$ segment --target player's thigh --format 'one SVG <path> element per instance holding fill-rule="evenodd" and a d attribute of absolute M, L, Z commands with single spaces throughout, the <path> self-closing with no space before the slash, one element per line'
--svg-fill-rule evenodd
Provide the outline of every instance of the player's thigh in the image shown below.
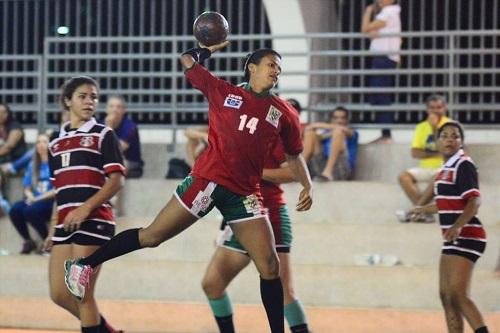
<path fill-rule="evenodd" d="M 152 223 L 140 233 L 140 241 L 143 246 L 156 246 L 160 243 L 178 234 L 211 211 L 215 205 L 213 196 L 217 185 L 211 181 L 198 177 L 188 176 L 178 185 L 173 195 L 166 205 L 158 214 Z"/>
<path fill-rule="evenodd" d="M 439 272 L 444 275 L 444 279 L 439 281 L 443 283 L 442 287 L 455 294 L 468 294 L 470 287 L 470 283 L 474 266 L 474 263 L 470 260 L 464 257 L 457 255 L 442 255 L 441 262 L 442 266 Z"/>
<path fill-rule="evenodd" d="M 235 236 L 246 250 L 254 261 L 264 260 L 265 261 L 270 260 L 270 257 L 276 256 L 274 237 L 271 226 L 266 217 L 261 217 L 248 220 L 242 222 L 232 223 L 229 224 Z"/>
<path fill-rule="evenodd" d="M 157 215 L 151 224 L 142 230 L 140 236 L 140 243 L 144 246 L 157 246 L 162 242 L 175 236 L 192 225 L 198 218 L 191 214 L 181 203 L 177 198 L 173 196 Z"/>

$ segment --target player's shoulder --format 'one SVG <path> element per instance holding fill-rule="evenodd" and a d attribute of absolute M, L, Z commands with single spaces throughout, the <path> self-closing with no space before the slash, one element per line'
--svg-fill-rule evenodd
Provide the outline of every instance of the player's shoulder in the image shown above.
<path fill-rule="evenodd" d="M 50 142 L 56 139 L 60 136 L 60 130 L 56 130 L 52 132 L 49 136 L 49 142 Z"/>
<path fill-rule="evenodd" d="M 459 168 L 460 167 L 466 169 L 476 169 L 476 166 L 472 158 L 469 156 L 465 154 L 461 156 L 460 157 L 457 162 Z"/>
<path fill-rule="evenodd" d="M 91 133 L 104 134 L 110 130 L 112 129 L 104 124 L 99 123 L 95 123 L 93 127 L 87 132 Z"/>
<path fill-rule="evenodd" d="M 285 114 L 296 117 L 299 115 L 297 110 L 293 107 L 291 103 L 290 103 L 286 100 L 276 95 L 272 95 L 272 102 L 278 110 Z"/>

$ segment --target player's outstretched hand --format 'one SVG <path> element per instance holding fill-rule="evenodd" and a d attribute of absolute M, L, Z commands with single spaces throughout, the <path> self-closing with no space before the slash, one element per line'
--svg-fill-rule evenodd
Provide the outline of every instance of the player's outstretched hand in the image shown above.
<path fill-rule="evenodd" d="M 226 41 L 223 42 L 215 45 L 210 46 L 206 46 L 200 43 L 199 44 L 200 47 L 202 48 L 206 48 L 208 49 L 213 53 L 222 49 L 226 47 L 230 42 L 226 40 Z"/>
<path fill-rule="evenodd" d="M 304 188 L 300 193 L 299 198 L 299 200 L 296 206 L 296 210 L 299 211 L 305 211 L 309 210 L 312 205 L 312 189 L 308 189 Z"/>

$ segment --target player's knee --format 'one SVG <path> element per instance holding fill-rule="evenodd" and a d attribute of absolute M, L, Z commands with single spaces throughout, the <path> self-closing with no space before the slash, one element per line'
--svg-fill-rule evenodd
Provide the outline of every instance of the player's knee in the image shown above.
<path fill-rule="evenodd" d="M 152 230 L 150 228 L 140 229 L 139 235 L 140 243 L 142 247 L 154 248 L 159 246 L 164 240 L 164 238 L 160 232 Z"/>
<path fill-rule="evenodd" d="M 223 296 L 224 289 L 220 287 L 218 283 L 213 279 L 208 277 L 204 277 L 201 283 L 202 288 L 206 296 L 210 299 L 217 299 Z"/>
<path fill-rule="evenodd" d="M 279 272 L 280 268 L 279 264 L 279 260 L 276 254 L 275 255 L 274 253 L 269 255 L 263 263 L 257 267 L 261 276 L 265 279 L 274 279 L 279 277 Z"/>
<path fill-rule="evenodd" d="M 72 301 L 72 296 L 65 292 L 58 290 L 50 290 L 50 297 L 53 302 L 57 305 L 64 308 L 69 308 L 70 304 L 73 300 Z"/>
<path fill-rule="evenodd" d="M 440 298 L 442 303 L 444 307 L 456 307 L 461 303 L 461 299 L 465 296 L 459 291 L 452 288 L 448 288 L 440 290 Z"/>
<path fill-rule="evenodd" d="M 335 139 L 345 139 L 345 135 L 344 131 L 340 130 L 334 130 L 332 133 L 332 138 Z"/>

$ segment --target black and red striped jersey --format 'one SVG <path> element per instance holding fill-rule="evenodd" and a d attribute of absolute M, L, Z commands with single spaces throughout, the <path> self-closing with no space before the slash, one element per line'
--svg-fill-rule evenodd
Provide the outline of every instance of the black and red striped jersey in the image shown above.
<path fill-rule="evenodd" d="M 471 158 L 461 149 L 457 153 L 447 160 L 440 170 L 434 181 L 434 193 L 439 215 L 440 223 L 443 232 L 448 228 L 454 224 L 457 219 L 463 212 L 468 200 L 473 197 L 480 196 L 477 168 Z M 481 240 L 486 240 L 486 234 L 482 225 L 476 215 L 462 228 L 459 237 Z"/>
<path fill-rule="evenodd" d="M 88 199 L 98 192 L 105 183 L 107 175 L 116 172 L 124 173 L 123 159 L 119 148 L 118 141 L 112 129 L 96 122 L 93 118 L 77 129 L 70 129 L 69 123 L 63 125 L 60 130 L 52 134 L 49 145 L 49 161 L 51 176 L 51 180 L 56 191 L 56 196 L 58 215 L 58 224 L 62 224 L 67 214 L 71 211 L 80 206 Z M 86 220 L 97 221 L 114 224 L 114 218 L 110 203 L 106 202 L 91 213 Z"/>

